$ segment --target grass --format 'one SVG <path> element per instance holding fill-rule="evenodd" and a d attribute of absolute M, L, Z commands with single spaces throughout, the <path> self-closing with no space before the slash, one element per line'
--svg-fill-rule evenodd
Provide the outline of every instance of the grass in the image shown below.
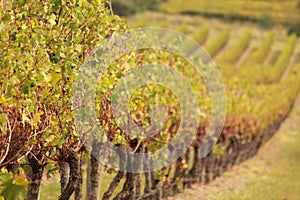
<path fill-rule="evenodd" d="M 179 0 L 169 0 L 161 5 L 161 10 L 171 13 L 199 13 L 214 16 L 219 16 L 231 19 L 234 17 L 240 19 L 244 18 L 257 20 L 263 22 L 266 20 L 274 21 L 284 23 L 288 23 L 292 21 L 296 21 L 300 17 L 299 12 L 297 8 L 298 1 L 296 0 L 280 1 L 282 0 L 259 0 L 253 1 L 229 0 L 191 0 L 187 1 Z"/>
<path fill-rule="evenodd" d="M 59 182 L 60 181 L 54 182 L 51 180 L 43 180 L 42 182 L 40 195 L 40 199 L 51 200 L 57 200 L 59 195 L 60 195 L 60 186 Z"/>
<path fill-rule="evenodd" d="M 270 65 L 274 65 L 281 53 L 281 50 L 275 50 L 270 59 L 268 64 Z"/>
<path fill-rule="evenodd" d="M 131 16 L 126 19 L 131 27 L 146 27 L 150 26 L 168 28 L 173 29 L 177 29 L 182 26 L 183 28 L 188 30 L 189 35 L 192 36 L 202 27 L 208 27 L 209 31 L 208 37 L 206 41 L 207 42 L 218 35 L 223 29 L 230 28 L 231 36 L 228 45 L 231 46 L 237 39 L 241 37 L 245 31 L 251 30 L 253 37 L 251 41 L 250 45 L 256 47 L 268 32 L 273 31 L 275 40 L 274 48 L 279 49 L 283 49 L 286 43 L 287 35 L 287 31 L 280 26 L 275 26 L 271 29 L 265 29 L 255 23 L 245 22 L 230 22 L 219 19 L 208 19 L 204 17 L 200 16 L 187 15 L 173 14 L 168 14 L 157 12 L 151 12 L 147 12 L 141 13 Z"/>

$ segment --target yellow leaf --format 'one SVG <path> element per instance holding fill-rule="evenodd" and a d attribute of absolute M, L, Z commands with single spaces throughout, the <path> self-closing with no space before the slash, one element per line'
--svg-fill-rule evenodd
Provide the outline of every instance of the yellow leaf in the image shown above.
<path fill-rule="evenodd" d="M 21 27 L 24 31 L 27 27 L 24 23 Z"/>
<path fill-rule="evenodd" d="M 0 100 L 2 104 L 6 105 L 7 107 L 8 104 L 7 99 L 3 96 L 1 96 Z"/>
<path fill-rule="evenodd" d="M 50 19 L 48 20 L 51 25 L 55 25 L 56 23 L 55 19 L 56 21 L 56 15 L 52 14 L 50 17 Z"/>

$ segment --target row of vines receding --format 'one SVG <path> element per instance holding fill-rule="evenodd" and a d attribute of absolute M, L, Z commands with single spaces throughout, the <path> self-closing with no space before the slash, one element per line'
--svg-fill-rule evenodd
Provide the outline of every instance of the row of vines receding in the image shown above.
<path fill-rule="evenodd" d="M 110 64 L 96 87 L 95 107 L 99 126 L 104 130 L 101 137 L 92 137 L 91 146 L 86 146 L 83 139 L 89 136 L 89 131 L 77 130 L 74 117 L 73 86 L 79 70 L 96 47 L 108 38 L 113 37 L 115 33 L 129 30 L 125 21 L 113 14 L 111 2 L 100 0 L 87 1 L 45 0 L 25 0 L 23 1 L 1 1 L 0 6 L 0 167 L 0 200 L 12 200 L 19 199 L 36 200 L 41 196 L 41 185 L 48 178 L 53 178 L 60 187 L 59 195 L 55 199 L 64 200 L 71 199 L 160 199 L 177 193 L 195 183 L 208 183 L 235 164 L 242 162 L 256 154 L 260 146 L 271 138 L 291 109 L 300 89 L 300 61 L 292 66 L 290 61 L 295 51 L 298 38 L 294 35 L 290 36 L 285 47 L 271 66 L 265 66 L 265 61 L 275 41 L 274 33 L 269 33 L 245 59 L 239 67 L 235 66 L 253 40 L 253 32 L 248 30 L 232 44 L 232 31 L 225 28 L 211 40 L 209 27 L 200 27 L 192 36 L 203 45 L 216 61 L 226 86 L 226 119 L 220 137 L 205 139 L 211 117 L 212 107 L 209 92 L 204 81 L 195 68 L 182 58 L 167 51 L 150 49 L 133 51 L 122 56 Z M 161 129 L 147 138 L 142 132 L 120 128 L 113 116 L 113 109 L 111 104 L 114 88 L 120 79 L 137 66 L 149 65 L 153 63 L 164 65 L 176 70 L 184 76 L 194 90 L 200 109 L 199 124 L 192 142 L 186 146 L 173 146 L 169 144 L 178 132 L 182 120 L 179 100 L 171 90 L 161 85 L 149 84 L 138 88 L 133 94 L 128 105 L 131 120 L 140 127 L 147 126 L 157 119 L 155 113 L 151 113 L 157 103 L 168 113 Z M 133 159 L 132 154 L 153 152 L 164 147 L 168 150 L 163 156 L 166 160 L 184 148 L 188 149 L 175 162 L 162 168 L 153 170 L 153 161 L 145 154 L 137 160 Z M 216 142 L 214 148 L 203 158 L 202 145 L 211 142 Z M 106 165 L 106 159 L 116 160 L 120 164 L 116 167 Z M 113 144 L 118 148 L 114 151 L 108 151 L 107 144 Z M 134 167 L 142 173 L 132 173 Z M 196 57 L 197 52 L 189 52 Z M 106 181 L 100 183 L 99 177 Z M 289 66 L 289 71 L 282 77 Z"/>

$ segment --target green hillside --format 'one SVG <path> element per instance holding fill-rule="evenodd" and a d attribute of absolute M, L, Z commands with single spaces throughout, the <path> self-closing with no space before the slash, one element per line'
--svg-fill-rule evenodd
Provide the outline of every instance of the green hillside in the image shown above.
<path fill-rule="evenodd" d="M 292 23 L 298 20 L 300 16 L 299 5 L 299 0 L 289 0 L 285 1 L 279 0 L 220 0 L 187 0 L 189 1 L 181 0 L 168 0 L 167 2 L 162 4 L 161 9 L 164 11 L 171 13 L 198 13 L 212 15 L 218 15 L 228 17 L 235 17 L 251 19 L 258 20 L 274 20 L 274 22 L 278 22 L 286 24 Z"/>

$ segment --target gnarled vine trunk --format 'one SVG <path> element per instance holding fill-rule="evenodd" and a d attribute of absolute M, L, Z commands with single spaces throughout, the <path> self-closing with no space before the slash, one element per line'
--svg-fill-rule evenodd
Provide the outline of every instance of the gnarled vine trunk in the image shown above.
<path fill-rule="evenodd" d="M 83 162 L 82 153 L 80 158 L 79 165 L 80 165 L 79 168 L 80 168 L 79 173 L 79 183 L 75 191 L 75 196 L 74 200 L 82 200 L 82 186 L 83 182 L 82 171 L 82 164 Z"/>
<path fill-rule="evenodd" d="M 30 180 L 28 185 L 27 196 L 26 200 L 38 200 L 39 198 L 40 187 L 41 181 L 43 174 L 44 169 L 44 165 L 40 164 L 38 160 L 35 158 L 39 158 L 39 156 L 33 157 L 35 156 L 29 155 L 27 158 L 27 160 L 31 169 L 30 170 L 30 174 L 29 172 L 28 176 Z"/>
<path fill-rule="evenodd" d="M 89 161 L 90 163 L 88 167 L 91 169 L 88 169 L 89 173 L 88 174 L 88 181 L 87 185 L 89 186 L 89 191 L 87 195 L 87 199 L 92 200 L 96 200 L 98 199 L 99 187 L 99 173 L 100 175 L 99 168 L 99 156 L 100 152 L 101 144 L 96 141 L 94 141 L 92 147 L 91 158 Z"/>
<path fill-rule="evenodd" d="M 80 183 L 80 162 L 77 154 L 75 150 L 72 149 L 68 151 L 68 156 L 65 160 L 69 165 L 70 170 L 70 174 L 67 186 L 66 187 L 59 198 L 59 200 L 69 200 L 70 197 L 77 188 Z"/>
<path fill-rule="evenodd" d="M 60 179 L 61 192 L 62 194 L 65 189 L 68 183 L 69 175 L 69 166 L 67 162 L 59 161 L 58 162 L 59 169 Z"/>

